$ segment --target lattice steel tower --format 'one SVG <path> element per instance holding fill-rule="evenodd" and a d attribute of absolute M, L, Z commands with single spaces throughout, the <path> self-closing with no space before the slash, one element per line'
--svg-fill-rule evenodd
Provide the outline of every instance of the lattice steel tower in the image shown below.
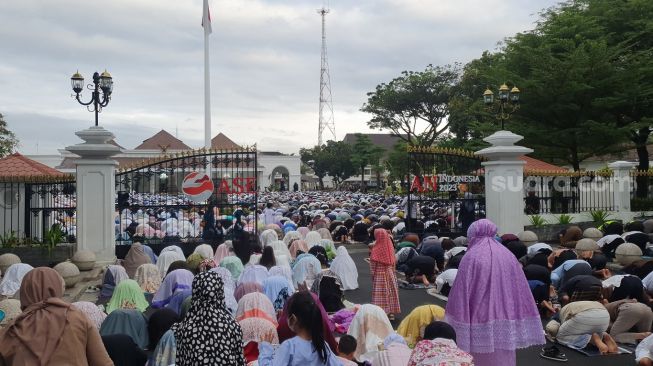
<path fill-rule="evenodd" d="M 328 130 L 329 135 L 327 139 L 333 138 L 334 141 L 336 141 L 335 127 L 332 100 L 331 86 L 328 62 L 326 40 L 325 21 L 326 15 L 330 10 L 324 7 L 316 11 L 321 15 L 322 25 L 322 36 L 321 59 L 320 87 L 319 106 L 319 117 L 318 140 L 318 145 L 320 146 L 324 143 L 323 136 L 324 131 Z"/>

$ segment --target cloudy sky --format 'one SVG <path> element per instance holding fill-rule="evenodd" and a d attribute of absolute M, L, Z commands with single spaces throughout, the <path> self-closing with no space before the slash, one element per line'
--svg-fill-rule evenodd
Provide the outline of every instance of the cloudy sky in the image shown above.
<path fill-rule="evenodd" d="M 94 116 L 71 98 L 70 77 L 77 69 L 89 80 L 93 72 L 108 69 L 114 78 L 114 94 L 111 103 L 100 116 L 100 124 L 113 132 L 122 146 L 132 148 L 161 129 L 165 129 L 196 148 L 203 145 L 203 32 L 201 26 L 202 0 L 125 0 L 99 1 L 67 0 L 0 0 L 0 111 L 21 141 L 19 151 L 28 154 L 56 153 L 57 149 L 80 142 L 73 133 L 92 125 Z M 213 134 L 223 132 L 241 145 L 257 143 L 260 149 L 291 153 L 317 143 L 320 55 L 320 19 L 315 10 L 323 5 L 321 0 L 210 0 L 214 31 L 210 37 Z M 328 47 L 337 137 L 341 139 L 346 133 L 370 131 L 365 124 L 369 116 L 358 111 L 369 93 L 379 83 L 390 80 L 404 70 L 419 70 L 430 64 L 464 63 L 495 47 L 498 41 L 517 32 L 531 29 L 539 11 L 557 2 L 553 0 L 331 0 L 327 24 Z"/>

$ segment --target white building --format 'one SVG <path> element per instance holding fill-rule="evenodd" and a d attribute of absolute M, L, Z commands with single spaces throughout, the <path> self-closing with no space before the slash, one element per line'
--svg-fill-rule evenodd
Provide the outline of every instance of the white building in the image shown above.
<path fill-rule="evenodd" d="M 257 151 L 258 173 L 258 188 L 261 192 L 267 189 L 283 190 L 293 190 L 295 184 L 301 190 L 301 178 L 300 167 L 301 163 L 299 155 L 290 155 L 274 152 Z M 118 145 L 114 140 L 113 144 L 121 148 L 121 152 L 113 158 L 118 162 L 120 168 L 134 165 L 151 158 L 157 158 L 165 154 L 172 155 L 194 149 L 163 129 L 154 135 L 146 139 L 138 146 L 132 149 L 128 149 Z M 60 155 L 30 155 L 29 158 L 65 173 L 74 173 L 77 156 L 67 151 L 63 147 L 59 151 Z M 220 133 L 212 139 L 212 148 L 219 150 L 238 150 L 243 148 L 224 134 Z"/>

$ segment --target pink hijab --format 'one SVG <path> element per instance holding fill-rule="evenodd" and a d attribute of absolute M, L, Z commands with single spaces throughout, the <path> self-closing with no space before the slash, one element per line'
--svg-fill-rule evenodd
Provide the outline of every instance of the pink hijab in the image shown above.
<path fill-rule="evenodd" d="M 215 263 L 221 263 L 222 259 L 226 257 L 231 255 L 231 254 L 227 245 L 223 243 L 219 245 L 216 249 L 213 259 Z"/>

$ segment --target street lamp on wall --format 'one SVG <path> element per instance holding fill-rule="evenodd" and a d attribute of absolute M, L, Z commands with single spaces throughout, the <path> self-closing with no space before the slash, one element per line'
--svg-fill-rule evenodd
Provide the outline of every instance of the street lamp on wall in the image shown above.
<path fill-rule="evenodd" d="M 92 91 L 91 96 L 91 100 L 87 102 L 83 102 L 81 99 L 81 94 L 84 88 L 84 77 L 78 72 L 74 73 L 71 79 L 71 86 L 75 94 L 74 97 L 79 103 L 87 107 L 88 110 L 95 113 L 95 126 L 98 126 L 98 115 L 102 110 L 102 108 L 107 106 L 111 98 L 113 83 L 112 77 L 106 70 L 100 74 L 96 71 L 93 75 L 93 84 L 88 84 L 87 88 Z"/>
<path fill-rule="evenodd" d="M 495 100 L 493 91 L 487 88 L 483 94 L 483 100 L 487 110 L 496 115 L 496 117 L 500 122 L 502 131 L 504 129 L 504 125 L 514 112 L 518 110 L 520 106 L 520 90 L 515 86 L 511 89 L 504 83 L 499 87 L 498 94 L 498 98 Z"/>

